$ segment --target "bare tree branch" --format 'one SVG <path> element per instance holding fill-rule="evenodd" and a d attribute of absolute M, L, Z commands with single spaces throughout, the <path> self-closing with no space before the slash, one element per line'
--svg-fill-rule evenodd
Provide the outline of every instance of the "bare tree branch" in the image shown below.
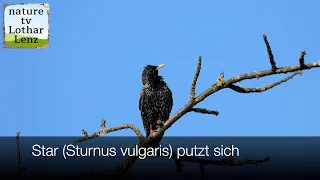
<path fill-rule="evenodd" d="M 267 48 L 267 51 L 269 58 L 270 63 L 272 67 L 272 70 L 276 70 L 277 69 L 276 64 L 274 60 L 274 57 L 269 43 L 266 35 L 264 33 L 263 38 Z"/>
<path fill-rule="evenodd" d="M 207 97 L 231 85 L 231 84 L 239 82 L 243 80 L 252 79 L 258 77 L 262 77 L 277 74 L 283 74 L 296 71 L 313 68 L 320 67 L 320 61 L 316 62 L 310 63 L 303 67 L 303 68 L 299 66 L 291 66 L 279 68 L 275 71 L 271 70 L 258 71 L 250 73 L 238 75 L 233 77 L 226 81 L 225 82 L 225 83 L 220 86 L 218 86 L 215 84 L 211 87 L 206 90 L 198 96 L 192 101 L 190 101 L 167 120 L 164 125 L 162 129 L 161 129 L 156 133 L 154 134 L 155 138 L 156 138 L 163 133 L 169 128 L 179 119 L 185 114 L 190 111 L 190 109 L 194 107 L 194 106 L 202 101 Z M 137 157 L 127 157 L 124 161 L 120 163 L 117 169 L 118 173 L 122 173 L 124 174 L 132 165 L 137 159 Z M 153 140 L 149 137 L 148 136 L 145 141 L 141 143 L 141 147 L 149 147 Z"/>
<path fill-rule="evenodd" d="M 214 85 L 206 90 L 194 99 L 195 100 L 190 101 L 167 120 L 164 125 L 154 136 L 159 137 L 179 119 L 185 114 L 190 111 L 190 109 L 194 107 L 194 106 L 202 101 L 207 97 L 231 85 L 232 84 L 245 80 L 247 80 L 259 77 L 263 77 L 276 74 L 285 74 L 291 72 L 319 67 L 320 67 L 320 61 L 316 62 L 315 62 L 307 64 L 303 67 L 297 66 L 290 66 L 279 68 L 275 70 L 269 70 L 257 71 L 249 73 L 238 75 L 231 78 L 220 85 L 219 83 L 214 84 Z M 129 157 L 128 159 L 122 162 L 119 166 L 119 171 L 126 172 L 127 170 L 137 158 L 135 158 Z M 148 147 L 148 146 L 152 141 L 152 140 L 149 136 L 143 144 L 142 142 L 143 147 Z"/>
<path fill-rule="evenodd" d="M 165 131 L 169 128 L 179 119 L 184 115 L 189 112 L 196 109 L 194 106 L 201 102 L 206 98 L 214 93 L 226 88 L 231 88 L 239 90 L 234 84 L 244 80 L 246 80 L 278 74 L 283 74 L 305 70 L 320 67 L 320 61 L 307 64 L 304 64 L 304 59 L 299 60 L 300 64 L 295 66 L 290 66 L 278 68 L 275 63 L 271 48 L 267 39 L 266 35 L 263 36 L 266 45 L 269 58 L 272 68 L 271 70 L 265 70 L 257 71 L 249 73 L 241 74 L 233 77 L 227 80 L 224 79 L 224 73 L 222 72 L 214 85 L 210 87 L 199 95 L 200 96 L 195 97 L 195 89 L 197 81 L 200 71 L 201 64 L 201 60 L 200 55 L 198 62 L 198 67 L 194 77 L 190 93 L 190 98 L 189 102 L 168 119 L 164 124 L 162 128 L 158 130 L 158 132 L 154 133 L 152 137 L 143 138 L 142 134 L 135 126 L 131 125 L 125 125 L 117 126 L 113 128 L 106 128 L 101 130 L 97 133 L 98 135 L 93 134 L 89 138 L 94 137 L 121 129 L 130 128 L 135 131 L 138 137 L 142 137 L 138 145 L 140 147 L 151 147 L 158 140 L 155 140 L 163 135 Z M 230 164 L 232 161 L 231 165 L 235 166 L 239 166 L 245 164 L 256 164 L 265 162 L 269 160 L 269 158 L 262 160 L 246 160 L 234 162 L 229 159 L 225 161 L 202 160 L 200 164 L 205 164 L 209 162 L 213 162 L 217 165 L 223 165 Z M 117 170 L 118 174 L 124 175 L 124 174 L 132 165 L 139 157 L 127 157 L 118 165 Z M 295 75 L 292 75 L 283 80 L 270 85 L 268 85 L 273 87 L 290 79 Z M 260 91 L 256 88 L 255 90 L 250 89 L 249 91 Z M 176 161 L 176 164 L 181 167 L 179 164 L 180 162 Z M 301 62 L 303 62 L 304 66 L 300 66 Z M 245 89 L 241 91 L 248 91 L 248 89 Z M 89 139 L 85 137 L 85 140 Z M 266 91 L 264 90 L 259 92 Z M 84 140 L 78 141 L 79 142 Z"/>
<path fill-rule="evenodd" d="M 263 77 L 278 74 L 284 74 L 301 70 L 305 70 L 314 68 L 319 67 L 320 67 L 320 61 L 319 61 L 311 63 L 307 64 L 306 63 L 304 67 L 300 67 L 299 65 L 295 66 L 291 66 L 279 68 L 275 71 L 268 70 L 258 71 L 250 73 L 238 75 L 231 78 L 227 81 L 227 86 L 231 84 L 239 82 L 245 80 L 254 79 L 252 78 Z M 211 87 L 212 89 L 214 88 L 212 87 Z"/>
<path fill-rule="evenodd" d="M 192 111 L 196 113 L 207 114 L 212 114 L 218 116 L 219 114 L 219 112 L 217 111 L 210 110 L 203 108 L 190 108 L 190 113 Z"/>
<path fill-rule="evenodd" d="M 197 104 L 201 102 L 207 97 L 225 88 L 230 86 L 232 84 L 245 80 L 252 79 L 258 77 L 263 77 L 276 74 L 284 74 L 301 70 L 314 68 L 319 67 L 320 67 L 320 61 L 316 62 L 315 62 L 307 64 L 302 68 L 299 66 L 291 66 L 279 68 L 275 71 L 271 70 L 257 71 L 249 73 L 238 75 L 233 77 L 226 81 L 225 82 L 222 86 L 217 86 L 216 84 L 206 90 L 198 96 L 196 97 L 194 101 L 190 101 L 175 114 L 168 119 L 165 123 L 163 127 L 158 133 L 162 133 L 169 128 L 179 119 L 185 114 L 190 111 L 191 108 Z"/>
<path fill-rule="evenodd" d="M 204 178 L 204 166 L 207 165 L 227 166 L 241 166 L 247 164 L 254 165 L 258 165 L 269 161 L 272 159 L 269 157 L 265 157 L 264 159 L 258 160 L 250 160 L 248 159 L 235 161 L 232 157 L 228 157 L 220 160 L 212 160 L 199 158 L 192 156 L 179 156 L 179 160 L 177 154 L 178 153 L 173 152 L 172 156 L 172 160 L 174 160 L 177 168 L 177 172 L 181 172 L 183 171 L 183 167 L 181 163 L 182 162 L 200 164 L 201 178 Z M 85 173 L 86 174 L 80 174 L 77 176 L 81 176 L 86 175 L 90 177 L 94 176 L 101 177 L 110 178 L 114 176 L 114 178 L 118 178 L 120 177 L 114 175 L 115 174 L 108 174 L 101 172 L 93 172 L 89 174 Z"/>
<path fill-rule="evenodd" d="M 125 129 L 129 129 L 133 130 L 140 140 L 144 139 L 144 137 L 141 132 L 135 125 L 129 124 L 125 124 L 109 128 L 105 128 L 106 122 L 107 121 L 103 120 L 101 122 L 101 130 L 98 131 L 91 135 L 88 135 L 87 131 L 83 129 L 82 130 L 83 135 L 84 133 L 84 137 L 80 138 L 74 141 L 77 142 L 82 142 L 86 140 L 92 139 L 100 136 L 106 134 L 116 131 L 122 130 Z"/>
<path fill-rule="evenodd" d="M 204 179 L 204 166 L 206 165 L 210 165 L 229 166 L 241 166 L 247 164 L 256 165 L 264 163 L 268 161 L 270 161 L 270 157 L 267 157 L 261 160 L 249 160 L 249 159 L 234 161 L 232 157 L 228 157 L 221 160 L 213 160 L 203 159 L 191 156 L 180 156 L 178 160 L 177 157 L 178 157 L 176 153 L 173 153 L 172 158 L 174 160 L 177 167 L 177 172 L 182 172 L 182 166 L 181 162 L 196 163 L 200 165 L 201 180 L 202 179 Z"/>
<path fill-rule="evenodd" d="M 195 94 L 195 90 L 197 82 L 201 69 L 202 60 L 202 56 L 199 56 L 198 60 L 197 69 L 193 79 L 191 88 L 190 93 L 190 99 L 194 99 L 196 95 Z"/>
<path fill-rule="evenodd" d="M 177 159 L 177 154 L 173 152 L 172 159 L 185 162 L 202 164 L 203 165 L 210 165 L 229 166 L 240 166 L 246 164 L 255 164 L 255 165 L 264 163 L 272 159 L 269 157 L 264 158 L 266 159 L 258 160 L 251 160 L 247 159 L 243 160 L 234 161 L 233 158 L 225 158 L 221 160 L 215 160 L 203 159 L 191 156 L 179 156 L 179 159 Z"/>
<path fill-rule="evenodd" d="M 289 76 L 277 82 L 270 84 L 264 86 L 259 88 L 246 88 L 236 85 L 232 84 L 228 87 L 231 89 L 237 92 L 242 93 L 254 93 L 266 91 L 273 88 L 274 87 L 279 85 L 291 79 L 296 75 L 298 74 L 302 75 L 302 71 L 297 71 L 299 72 L 296 72 Z"/>

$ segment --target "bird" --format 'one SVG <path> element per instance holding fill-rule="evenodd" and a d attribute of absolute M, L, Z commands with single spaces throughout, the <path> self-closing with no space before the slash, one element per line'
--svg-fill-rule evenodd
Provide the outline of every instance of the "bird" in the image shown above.
<path fill-rule="evenodd" d="M 139 108 L 143 124 L 144 129 L 147 137 L 151 135 L 153 137 L 153 133 L 158 131 L 163 126 L 165 122 L 169 119 L 173 104 L 173 100 L 172 93 L 166 82 L 164 81 L 163 77 L 158 74 L 159 69 L 165 66 L 165 64 L 161 64 L 157 66 L 151 65 L 146 65 L 143 70 L 142 75 L 142 80 L 143 88 L 141 89 L 139 101 Z M 162 138 L 163 134 L 161 137 Z"/>

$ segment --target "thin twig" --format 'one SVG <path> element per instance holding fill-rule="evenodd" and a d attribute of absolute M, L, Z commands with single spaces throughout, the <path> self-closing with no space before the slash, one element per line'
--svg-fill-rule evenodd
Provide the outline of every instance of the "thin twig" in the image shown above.
<path fill-rule="evenodd" d="M 18 179 L 21 179 L 21 175 L 22 169 L 21 163 L 20 148 L 20 137 L 21 131 L 19 131 L 18 133 L 17 131 L 16 138 L 17 154 L 17 167 Z"/>
<path fill-rule="evenodd" d="M 106 127 L 106 120 L 103 119 L 101 122 L 101 129 L 105 129 Z"/>
<path fill-rule="evenodd" d="M 217 111 L 210 110 L 203 108 L 191 108 L 190 111 L 191 112 L 199 113 L 204 114 L 210 114 L 218 116 L 219 114 L 219 112 Z"/>
<path fill-rule="evenodd" d="M 303 67 L 305 63 L 304 60 L 304 56 L 306 55 L 306 51 L 302 51 L 299 58 L 299 63 L 300 67 Z"/>
<path fill-rule="evenodd" d="M 224 72 L 220 72 L 220 74 L 218 78 L 216 80 L 216 86 L 219 87 L 223 85 L 224 83 L 225 85 Z"/>
<path fill-rule="evenodd" d="M 276 64 L 274 60 L 274 57 L 269 43 L 266 35 L 264 33 L 263 38 L 267 48 L 267 51 L 269 58 L 270 63 L 272 67 L 272 70 L 276 70 L 277 69 Z"/>
<path fill-rule="evenodd" d="M 197 82 L 201 69 L 202 60 L 202 56 L 199 56 L 198 61 L 196 72 L 193 79 L 191 88 L 190 93 L 190 99 L 194 100 L 192 99 L 194 99 L 196 95 L 195 94 L 195 90 Z"/>
<path fill-rule="evenodd" d="M 256 93 L 266 91 L 272 89 L 272 88 L 281 84 L 291 79 L 296 75 L 299 74 L 301 75 L 302 71 L 298 71 L 287 77 L 281 80 L 271 84 L 266 85 L 262 87 L 256 88 L 247 88 L 236 85 L 233 84 L 229 85 L 229 88 L 237 92 L 242 93 Z"/>

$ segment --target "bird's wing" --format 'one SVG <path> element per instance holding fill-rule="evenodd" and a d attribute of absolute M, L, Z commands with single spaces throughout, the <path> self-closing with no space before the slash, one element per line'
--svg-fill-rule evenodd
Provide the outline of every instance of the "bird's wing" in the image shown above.
<path fill-rule="evenodd" d="M 147 118 L 145 114 L 145 104 L 148 100 L 148 98 L 146 93 L 146 89 L 147 88 L 143 87 L 140 93 L 139 104 L 139 108 L 143 124 L 144 128 L 145 131 L 147 136 L 149 136 L 150 132 L 149 127 L 149 123 Z"/>
<path fill-rule="evenodd" d="M 172 93 L 169 87 L 168 90 L 169 94 L 168 92 L 169 96 L 169 105 L 170 109 L 169 107 L 169 112 L 170 114 L 173 106 L 173 98 Z"/>
<path fill-rule="evenodd" d="M 167 117 L 166 116 L 167 120 L 170 116 L 171 111 L 173 106 L 173 98 L 172 93 L 169 87 L 168 86 L 164 86 L 166 94 L 165 98 L 164 99 L 167 109 L 165 110 L 168 112 L 164 112 Z"/>
<path fill-rule="evenodd" d="M 141 112 L 143 99 L 144 93 L 144 88 L 142 88 L 140 92 L 139 103 L 139 109 Z"/>

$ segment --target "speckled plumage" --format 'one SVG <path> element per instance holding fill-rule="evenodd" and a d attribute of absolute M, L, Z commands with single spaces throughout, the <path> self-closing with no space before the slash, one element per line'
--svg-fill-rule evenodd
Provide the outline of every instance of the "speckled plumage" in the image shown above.
<path fill-rule="evenodd" d="M 158 70 L 165 65 L 153 66 L 148 64 L 144 69 L 142 76 L 143 87 L 140 94 L 139 107 L 141 114 L 143 125 L 147 136 L 151 135 L 150 134 L 150 125 L 152 125 L 152 130 L 156 130 L 159 126 L 157 122 L 159 119 L 163 124 L 169 117 L 172 109 L 173 103 L 172 92 L 164 81 L 162 77 L 158 75 Z"/>

